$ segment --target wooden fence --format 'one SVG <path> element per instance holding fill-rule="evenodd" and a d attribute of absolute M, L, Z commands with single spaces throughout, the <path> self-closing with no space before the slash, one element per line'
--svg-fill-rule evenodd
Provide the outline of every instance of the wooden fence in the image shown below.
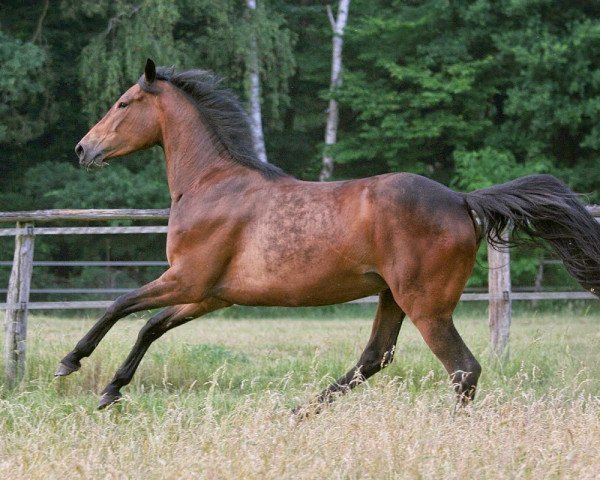
<path fill-rule="evenodd" d="M 130 226 L 40 227 L 36 225 L 49 222 L 133 220 L 156 221 L 167 221 L 169 214 L 169 209 L 121 209 L 117 210 L 55 210 L 20 212 L 0 212 L 0 224 L 14 223 L 14 228 L 0 228 L 0 236 L 15 236 L 15 245 L 11 273 L 7 292 L 6 303 L 0 303 L 0 309 L 5 310 L 5 337 L 4 354 L 7 385 L 16 385 L 23 376 L 25 365 L 28 310 L 39 309 L 43 310 L 76 308 L 83 309 L 106 308 L 112 301 L 74 301 L 30 302 L 31 280 L 34 265 L 57 266 L 115 266 L 121 264 L 125 266 L 166 266 L 166 262 L 88 262 L 82 261 L 60 262 L 34 262 L 34 249 L 35 237 L 39 235 L 141 234 L 166 233 L 167 226 Z M 590 292 L 512 292 L 510 280 L 510 257 L 508 251 L 498 251 L 488 247 L 489 271 L 489 293 L 463 293 L 461 300 L 470 301 L 488 301 L 492 351 L 499 356 L 506 355 L 511 319 L 512 300 L 580 299 L 596 299 Z M 46 289 L 44 293 L 86 293 L 90 292 L 119 293 L 123 289 Z M 589 206 L 589 210 L 595 217 L 600 217 L 600 206 Z M 375 296 L 361 301 L 377 301 Z"/>

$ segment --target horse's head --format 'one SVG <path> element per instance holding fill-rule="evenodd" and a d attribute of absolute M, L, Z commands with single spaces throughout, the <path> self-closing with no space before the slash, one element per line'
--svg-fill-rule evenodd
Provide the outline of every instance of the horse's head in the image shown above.
<path fill-rule="evenodd" d="M 94 166 L 99 167 L 106 164 L 106 160 L 125 155 L 132 152 L 153 146 L 160 142 L 160 128 L 157 104 L 157 96 L 153 92 L 153 84 L 156 79 L 156 67 L 153 61 L 148 59 L 142 81 L 145 83 L 145 89 L 141 88 L 139 84 L 133 86 L 123 94 L 106 114 L 82 139 L 75 148 L 80 164 L 89 167 Z"/>

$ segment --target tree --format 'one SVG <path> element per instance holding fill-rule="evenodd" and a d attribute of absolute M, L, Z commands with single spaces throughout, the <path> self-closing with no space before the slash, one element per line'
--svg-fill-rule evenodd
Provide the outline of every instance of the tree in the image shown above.
<path fill-rule="evenodd" d="M 152 57 L 159 64 L 178 64 L 179 57 L 172 30 L 180 16 L 176 3 L 163 0 L 145 0 L 133 3 L 122 0 L 107 4 L 103 14 L 108 16 L 105 26 L 101 32 L 95 35 L 82 51 L 80 59 L 80 79 L 82 87 L 82 95 L 85 99 L 84 108 L 91 124 L 96 122 L 117 97 L 138 78 L 147 57 Z"/>
<path fill-rule="evenodd" d="M 267 158 L 262 125 L 261 100 L 260 73 L 259 56 L 257 38 L 257 33 L 254 28 L 251 28 L 249 38 L 249 44 L 247 56 L 247 64 L 246 68 L 247 74 L 249 105 L 249 117 L 254 148 L 260 161 L 267 162 Z M 246 0 L 248 18 L 249 17 L 251 26 L 257 9 L 256 0 Z"/>
<path fill-rule="evenodd" d="M 353 16 L 345 47 L 350 51 L 340 95 L 345 136 L 334 150 L 337 162 L 374 171 L 405 170 L 425 174 L 447 183 L 452 179 L 456 152 L 476 152 L 488 148 L 512 153 L 519 165 L 547 161 L 553 170 L 572 180 L 572 186 L 588 191 L 598 182 L 597 169 L 589 168 L 599 152 L 597 123 L 600 61 L 598 46 L 600 25 L 600 8 L 597 4 L 548 0 L 532 2 L 456 1 L 449 4 L 443 1 L 399 2 L 357 0 L 354 6 L 361 13 Z M 588 172 L 588 178 L 576 172 L 576 165 Z"/>
<path fill-rule="evenodd" d="M 275 123 L 267 121 L 265 125 L 266 140 L 270 158 L 288 172 L 300 178 L 313 180 L 318 178 L 321 167 L 321 159 L 323 151 L 323 114 L 329 100 L 329 78 L 331 67 L 331 52 L 322 46 L 331 43 L 331 28 L 327 18 L 326 10 L 322 0 L 303 0 L 291 2 L 284 0 L 274 0 L 270 7 L 284 16 L 287 27 L 294 35 L 293 59 L 296 66 L 288 82 L 289 86 L 287 95 L 289 100 L 281 104 L 280 122 Z"/>
<path fill-rule="evenodd" d="M 37 137 L 43 132 L 47 119 L 44 95 L 46 88 L 44 81 L 44 69 L 47 57 L 43 50 L 30 42 L 23 42 L 0 31 L 0 63 L 1 67 L 0 82 L 0 143 L 12 143 L 23 144 Z"/>
<path fill-rule="evenodd" d="M 330 82 L 330 97 L 325 133 L 325 149 L 322 161 L 322 168 L 319 178 L 321 182 L 331 178 L 334 166 L 334 161 L 329 148 L 336 143 L 339 120 L 338 102 L 334 97 L 341 84 L 343 39 L 344 31 L 347 21 L 349 10 L 350 0 L 340 0 L 338 10 L 337 18 L 334 18 L 329 5 L 327 10 L 333 32 L 332 47 L 331 77 Z"/>

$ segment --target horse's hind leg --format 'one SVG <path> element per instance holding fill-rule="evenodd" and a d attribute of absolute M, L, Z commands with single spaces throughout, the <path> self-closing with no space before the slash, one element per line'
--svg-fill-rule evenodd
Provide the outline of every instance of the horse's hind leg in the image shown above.
<path fill-rule="evenodd" d="M 342 394 L 362 383 L 371 376 L 390 364 L 393 359 L 396 342 L 405 314 L 396 303 L 390 291 L 386 290 L 379 295 L 379 303 L 370 338 L 357 364 L 335 382 L 328 386 L 317 398 L 317 404 L 330 403 L 334 398 L 336 394 Z"/>
<path fill-rule="evenodd" d="M 455 327 L 451 317 L 438 318 L 432 317 L 430 318 L 419 318 L 412 321 L 420 332 L 428 346 L 442 363 L 449 375 L 456 392 L 458 403 L 465 405 L 474 399 L 478 379 L 481 372 L 481 366 L 465 344 Z"/>
<path fill-rule="evenodd" d="M 457 210 L 450 209 L 437 215 L 432 214 L 432 218 L 437 218 L 436 223 L 438 230 L 434 230 L 423 236 L 414 247 L 414 254 L 404 257 L 402 262 L 390 262 L 382 267 L 382 275 L 391 289 L 397 302 L 418 329 L 427 344 L 444 366 L 448 373 L 455 388 L 460 403 L 466 403 L 474 398 L 477 382 L 481 372 L 481 367 L 460 336 L 453 323 L 452 316 L 474 264 L 477 248 L 477 243 L 472 221 L 466 211 Z M 442 208 L 441 205 L 432 205 L 432 212 L 437 208 Z"/>
<path fill-rule="evenodd" d="M 215 299 L 208 299 L 203 302 L 196 304 L 179 305 L 167 308 L 157 314 L 147 321 L 140 331 L 136 342 L 127 358 L 117 371 L 114 377 L 102 392 L 98 409 L 101 409 L 118 400 L 121 396 L 120 389 L 130 382 L 144 355 L 152 343 L 169 330 L 190 321 L 195 318 L 215 310 L 229 306 L 229 303 Z"/>
<path fill-rule="evenodd" d="M 459 403 L 465 404 L 474 399 L 478 378 L 481 372 L 481 367 L 460 336 L 453 323 L 452 314 L 459 300 L 466 281 L 466 277 L 470 270 L 459 267 L 445 271 L 441 268 L 437 271 L 437 275 L 428 272 L 420 280 L 418 276 L 412 285 L 419 285 L 419 288 L 406 288 L 404 292 L 394 292 L 397 301 L 405 310 L 413 323 L 418 329 L 426 343 L 443 365 L 448 373 L 457 394 Z"/>
<path fill-rule="evenodd" d="M 81 368 L 80 359 L 90 356 L 99 343 L 118 320 L 134 312 L 174 305 L 190 303 L 190 299 L 186 297 L 186 291 L 177 280 L 177 276 L 169 269 L 159 278 L 133 291 L 121 296 L 107 309 L 105 313 L 77 344 L 73 350 L 62 359 L 54 376 L 65 376 Z"/>

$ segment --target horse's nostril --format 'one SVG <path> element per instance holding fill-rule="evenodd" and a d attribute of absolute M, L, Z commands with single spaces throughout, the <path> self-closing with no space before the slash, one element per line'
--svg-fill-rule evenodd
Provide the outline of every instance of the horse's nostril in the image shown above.
<path fill-rule="evenodd" d="M 85 149 L 84 148 L 81 144 L 77 144 L 76 148 L 75 146 L 75 151 L 77 155 L 80 160 L 84 157 L 85 153 Z"/>

